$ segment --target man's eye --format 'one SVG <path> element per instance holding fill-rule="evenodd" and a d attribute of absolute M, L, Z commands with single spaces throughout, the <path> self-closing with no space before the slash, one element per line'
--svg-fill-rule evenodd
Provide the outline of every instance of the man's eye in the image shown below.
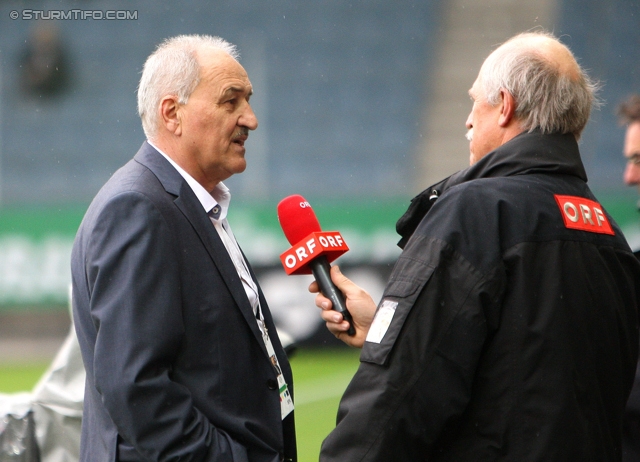
<path fill-rule="evenodd" d="M 636 153 L 634 154 L 633 154 L 627 158 L 627 162 L 636 165 L 640 165 L 640 153 Z"/>

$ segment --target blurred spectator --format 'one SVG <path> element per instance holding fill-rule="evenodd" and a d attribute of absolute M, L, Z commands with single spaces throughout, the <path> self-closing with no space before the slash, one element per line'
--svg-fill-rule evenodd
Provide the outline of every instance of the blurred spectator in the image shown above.
<path fill-rule="evenodd" d="M 625 157 L 627 161 L 623 177 L 624 181 L 627 185 L 635 185 L 640 189 L 640 94 L 634 94 L 619 106 L 618 112 L 621 122 L 627 126 L 623 151 Z M 627 462 L 634 461 L 640 461 L 640 378 L 637 370 L 634 384 L 628 402 L 623 424 L 623 460 Z M 640 252 L 634 248 L 636 257 L 640 257 Z"/>
<path fill-rule="evenodd" d="M 51 23 L 38 22 L 27 40 L 26 49 L 20 60 L 22 77 L 21 81 L 24 91 L 35 96 L 52 96 L 63 92 L 68 84 L 68 62 L 58 29 Z"/>
<path fill-rule="evenodd" d="M 618 113 L 622 123 L 627 124 L 623 153 L 628 162 L 624 174 L 624 182 L 628 185 L 636 185 L 640 188 L 640 94 L 635 94 L 629 98 L 619 106 Z"/>

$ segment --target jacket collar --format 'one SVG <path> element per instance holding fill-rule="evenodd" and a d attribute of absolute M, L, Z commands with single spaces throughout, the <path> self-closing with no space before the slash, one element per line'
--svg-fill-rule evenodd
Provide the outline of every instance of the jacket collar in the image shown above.
<path fill-rule="evenodd" d="M 488 154 L 473 165 L 452 175 L 444 180 L 428 188 L 412 199 L 409 208 L 396 224 L 396 229 L 401 238 L 398 244 L 402 249 L 438 197 L 454 186 L 480 178 L 491 178 L 543 173 L 550 174 L 563 174 L 576 176 L 586 182 L 587 176 L 581 160 L 576 138 L 571 134 L 543 134 L 537 130 L 530 133 L 526 132 L 520 134 Z"/>
<path fill-rule="evenodd" d="M 134 157 L 135 161 L 143 165 L 151 170 L 161 183 L 167 192 L 175 196 L 179 196 L 184 182 L 184 180 L 178 171 L 151 145 L 146 140 L 140 148 Z"/>

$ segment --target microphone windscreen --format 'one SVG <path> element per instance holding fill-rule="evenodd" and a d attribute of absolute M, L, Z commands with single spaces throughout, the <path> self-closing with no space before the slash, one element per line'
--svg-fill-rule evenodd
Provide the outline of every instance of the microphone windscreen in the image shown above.
<path fill-rule="evenodd" d="M 320 232 L 321 228 L 319 223 L 313 210 L 307 201 L 301 195 L 291 195 L 281 200 L 277 207 L 277 213 L 280 224 L 287 239 L 291 245 L 295 245 L 310 234 L 314 232 Z"/>

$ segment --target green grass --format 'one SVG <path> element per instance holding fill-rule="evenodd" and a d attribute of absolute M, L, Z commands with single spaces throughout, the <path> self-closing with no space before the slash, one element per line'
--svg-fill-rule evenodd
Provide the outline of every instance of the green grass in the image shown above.
<path fill-rule="evenodd" d="M 334 428 L 337 409 L 340 398 L 358 366 L 359 350 L 345 349 L 316 349 L 298 350 L 291 359 L 295 385 L 296 426 L 299 462 L 317 462 L 321 443 L 328 433 Z M 13 393 L 31 390 L 48 367 L 48 364 L 34 363 L 36 364 L 0 364 L 0 393 Z"/>
<path fill-rule="evenodd" d="M 359 363 L 359 350 L 343 349 L 319 349 L 297 351 L 291 359 L 291 365 L 293 370 L 295 390 L 295 405 L 298 458 L 299 462 L 317 462 L 321 443 L 326 436 L 335 426 L 335 419 L 340 398 L 357 368 Z"/>
<path fill-rule="evenodd" d="M 31 391 L 34 386 L 46 370 L 49 364 L 37 363 L 29 363 L 23 364 L 11 363 L 0 365 L 0 393 L 14 393 L 18 392 Z"/>

